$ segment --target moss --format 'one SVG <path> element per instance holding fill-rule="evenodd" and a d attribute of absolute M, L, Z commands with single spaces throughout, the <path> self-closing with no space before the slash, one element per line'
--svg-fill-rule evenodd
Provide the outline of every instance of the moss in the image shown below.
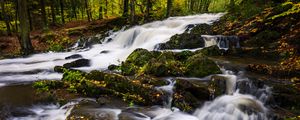
<path fill-rule="evenodd" d="M 225 52 L 220 49 L 218 49 L 220 48 L 216 45 L 208 47 L 207 47 L 200 50 L 198 50 L 194 53 L 199 53 L 203 55 L 210 56 L 218 56 L 223 54 Z"/>
<path fill-rule="evenodd" d="M 195 33 L 184 33 L 182 34 L 177 34 L 171 37 L 169 41 L 165 43 L 159 44 L 159 49 L 163 49 L 161 50 L 168 49 L 192 49 L 197 48 L 204 47 L 205 42 L 201 36 L 201 34 Z"/>
<path fill-rule="evenodd" d="M 40 81 L 34 82 L 32 86 L 36 89 L 41 92 L 47 92 L 52 89 L 56 89 L 62 87 L 63 85 L 64 84 L 60 81 L 57 81 L 43 80 L 44 81 Z"/>
<path fill-rule="evenodd" d="M 121 63 L 121 71 L 123 75 L 134 75 L 136 72 L 137 74 L 137 72 L 139 68 L 139 67 L 132 63 L 126 62 L 127 61 Z"/>
<path fill-rule="evenodd" d="M 185 64 L 186 65 L 187 71 L 185 74 L 186 76 L 199 77 L 204 77 L 213 74 L 217 74 L 221 73 L 221 71 L 214 61 L 213 61 L 209 59 L 205 56 L 202 54 L 200 53 L 195 55 L 188 58 L 188 59 Z"/>
<path fill-rule="evenodd" d="M 212 27 L 211 25 L 205 24 L 200 24 L 198 25 L 197 25 L 191 30 L 191 34 L 192 33 L 203 35 L 212 35 L 213 34 Z"/>
<path fill-rule="evenodd" d="M 182 63 L 178 61 L 174 60 L 158 61 L 155 59 L 153 59 L 145 65 L 140 71 L 140 73 L 148 74 L 156 76 L 183 76 L 183 75 L 185 68 L 184 68 Z"/>
<path fill-rule="evenodd" d="M 281 36 L 279 32 L 270 30 L 265 30 L 261 32 L 260 32 L 252 37 L 247 41 L 246 42 L 247 45 L 260 47 L 264 46 L 262 47 L 268 47 L 278 40 L 280 37 Z"/>
<path fill-rule="evenodd" d="M 116 70 L 120 70 L 121 68 L 121 67 L 113 64 L 108 66 L 108 70 L 112 70 L 110 71 Z"/>
<path fill-rule="evenodd" d="M 192 56 L 196 53 L 194 53 L 190 51 L 186 50 L 187 51 L 183 51 L 175 54 L 176 59 L 180 61 L 184 61 L 188 59 L 188 57 Z"/>
<path fill-rule="evenodd" d="M 139 49 L 134 50 L 127 58 L 125 62 L 129 63 L 133 63 L 134 65 L 141 66 L 147 63 L 147 61 L 153 57 L 152 53 L 145 49 L 143 49 L 139 48 Z"/>

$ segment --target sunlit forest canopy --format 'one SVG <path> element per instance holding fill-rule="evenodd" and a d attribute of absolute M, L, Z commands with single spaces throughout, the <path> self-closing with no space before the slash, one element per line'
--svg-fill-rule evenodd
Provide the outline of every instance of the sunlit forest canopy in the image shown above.
<path fill-rule="evenodd" d="M 145 16 L 149 13 L 148 17 L 159 18 L 164 18 L 167 11 L 168 1 L 166 0 L 27 0 L 28 11 L 22 11 L 28 13 L 30 21 L 31 30 L 46 27 L 42 25 L 55 25 L 77 20 L 95 20 L 99 19 L 117 17 L 124 16 L 125 12 L 123 11 L 128 11 L 127 15 L 131 14 L 133 6 L 135 14 L 141 16 Z M 173 16 L 193 14 L 197 14 L 207 12 L 225 12 L 229 6 L 230 0 L 170 0 L 172 3 L 171 15 Z M 0 12 L 1 16 L 0 21 L 0 27 L 2 33 L 6 31 L 8 26 L 11 31 L 17 31 L 18 16 L 17 11 L 18 3 L 17 5 L 17 0 L 1 0 Z M 240 3 L 240 0 L 236 0 L 235 3 Z"/>

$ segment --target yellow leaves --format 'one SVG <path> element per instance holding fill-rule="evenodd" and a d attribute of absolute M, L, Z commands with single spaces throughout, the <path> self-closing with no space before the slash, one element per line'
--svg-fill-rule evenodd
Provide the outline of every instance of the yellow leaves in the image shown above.
<path fill-rule="evenodd" d="M 251 30 L 251 33 L 256 33 L 258 30 L 258 28 L 255 28 Z"/>

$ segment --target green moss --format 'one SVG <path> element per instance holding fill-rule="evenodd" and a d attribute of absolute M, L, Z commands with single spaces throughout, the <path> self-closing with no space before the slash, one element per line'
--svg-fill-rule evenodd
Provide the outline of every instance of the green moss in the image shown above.
<path fill-rule="evenodd" d="M 275 8 L 275 11 L 282 12 L 278 14 L 271 17 L 269 18 L 273 20 L 278 18 L 286 16 L 300 13 L 300 3 L 296 4 L 294 4 L 291 2 L 286 2 Z"/>
<path fill-rule="evenodd" d="M 202 54 L 200 53 L 195 55 L 188 58 L 188 59 L 185 64 L 187 69 L 187 72 L 185 74 L 186 76 L 199 77 L 204 77 L 213 74 L 217 74 L 221 73 L 220 69 L 219 68 L 214 61 L 213 61 L 209 59 L 205 56 Z"/>
<path fill-rule="evenodd" d="M 220 48 L 216 45 L 208 47 L 207 47 L 200 50 L 197 50 L 196 53 L 199 53 L 203 55 L 210 56 L 217 56 L 222 55 L 223 51 L 219 49 Z"/>
<path fill-rule="evenodd" d="M 191 33 L 203 35 L 209 35 L 213 34 L 212 27 L 211 25 L 205 24 L 198 24 L 200 25 L 196 25 L 191 31 Z"/>
<path fill-rule="evenodd" d="M 40 81 L 34 82 L 32 86 L 36 89 L 41 92 L 47 92 L 52 89 L 56 89 L 62 87 L 63 85 L 64 84 L 60 81 L 57 81 L 43 80 L 44 81 Z"/>
<path fill-rule="evenodd" d="M 139 49 L 134 50 L 127 58 L 125 62 L 130 63 L 132 63 L 137 66 L 141 66 L 147 63 L 147 61 L 153 57 L 152 53 L 145 49 L 143 49 L 139 48 Z"/>

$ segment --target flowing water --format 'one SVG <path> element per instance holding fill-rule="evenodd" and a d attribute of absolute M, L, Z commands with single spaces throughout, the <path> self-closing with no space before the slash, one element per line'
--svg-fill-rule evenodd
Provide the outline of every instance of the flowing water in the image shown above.
<path fill-rule="evenodd" d="M 224 14 L 200 14 L 202 15 L 197 15 L 181 17 L 173 17 L 162 21 L 158 21 L 139 26 L 133 27 L 127 30 L 123 29 L 119 31 L 111 33 L 111 35 L 105 39 L 103 44 L 97 44 L 88 49 L 82 50 L 74 50 L 69 52 L 57 53 L 46 53 L 36 54 L 26 58 L 17 58 L 0 60 L 0 87 L 8 85 L 33 81 L 42 79 L 57 80 L 61 78 L 62 74 L 56 73 L 52 70 L 54 66 L 61 65 L 76 60 L 71 58 L 67 60 L 64 58 L 75 54 L 79 54 L 84 58 L 91 60 L 91 66 L 78 68 L 79 70 L 89 71 L 97 69 L 104 70 L 111 64 L 118 64 L 125 59 L 131 52 L 137 48 L 144 48 L 150 50 L 154 50 L 157 44 L 167 42 L 173 35 L 182 33 L 186 30 L 188 25 L 205 23 L 210 24 Z M 132 119 L 137 120 L 221 120 L 256 120 L 267 119 L 268 111 L 264 105 L 266 100 L 269 96 L 268 88 L 253 91 L 254 88 L 249 79 L 240 74 L 236 74 L 231 71 L 223 70 L 223 74 L 219 75 L 226 78 L 226 94 L 222 96 L 218 97 L 211 101 L 207 101 L 202 107 L 200 107 L 192 114 L 185 113 L 176 108 L 172 108 L 172 98 L 175 81 L 171 78 L 167 79 L 170 84 L 166 86 L 156 87 L 158 89 L 169 93 L 169 97 L 166 103 L 165 107 L 154 107 L 143 112 L 134 112 L 131 116 Z M 62 120 L 66 118 L 72 109 L 76 102 L 71 102 L 61 107 L 55 104 L 47 105 L 36 105 L 32 107 L 22 108 L 25 110 L 30 112 L 32 114 L 20 117 L 16 116 L 9 118 L 15 120 Z M 214 36 L 204 35 L 206 47 L 213 45 L 217 45 L 221 48 L 228 49 L 228 44 L 222 36 Z M 95 110 L 100 111 L 112 112 L 115 113 L 111 119 L 119 119 L 118 116 L 123 113 L 125 109 L 122 108 L 118 109 L 103 108 Z M 247 81 L 250 90 L 241 94 L 239 91 L 239 87 L 238 82 Z M 101 51 L 106 51 L 105 53 Z"/>

